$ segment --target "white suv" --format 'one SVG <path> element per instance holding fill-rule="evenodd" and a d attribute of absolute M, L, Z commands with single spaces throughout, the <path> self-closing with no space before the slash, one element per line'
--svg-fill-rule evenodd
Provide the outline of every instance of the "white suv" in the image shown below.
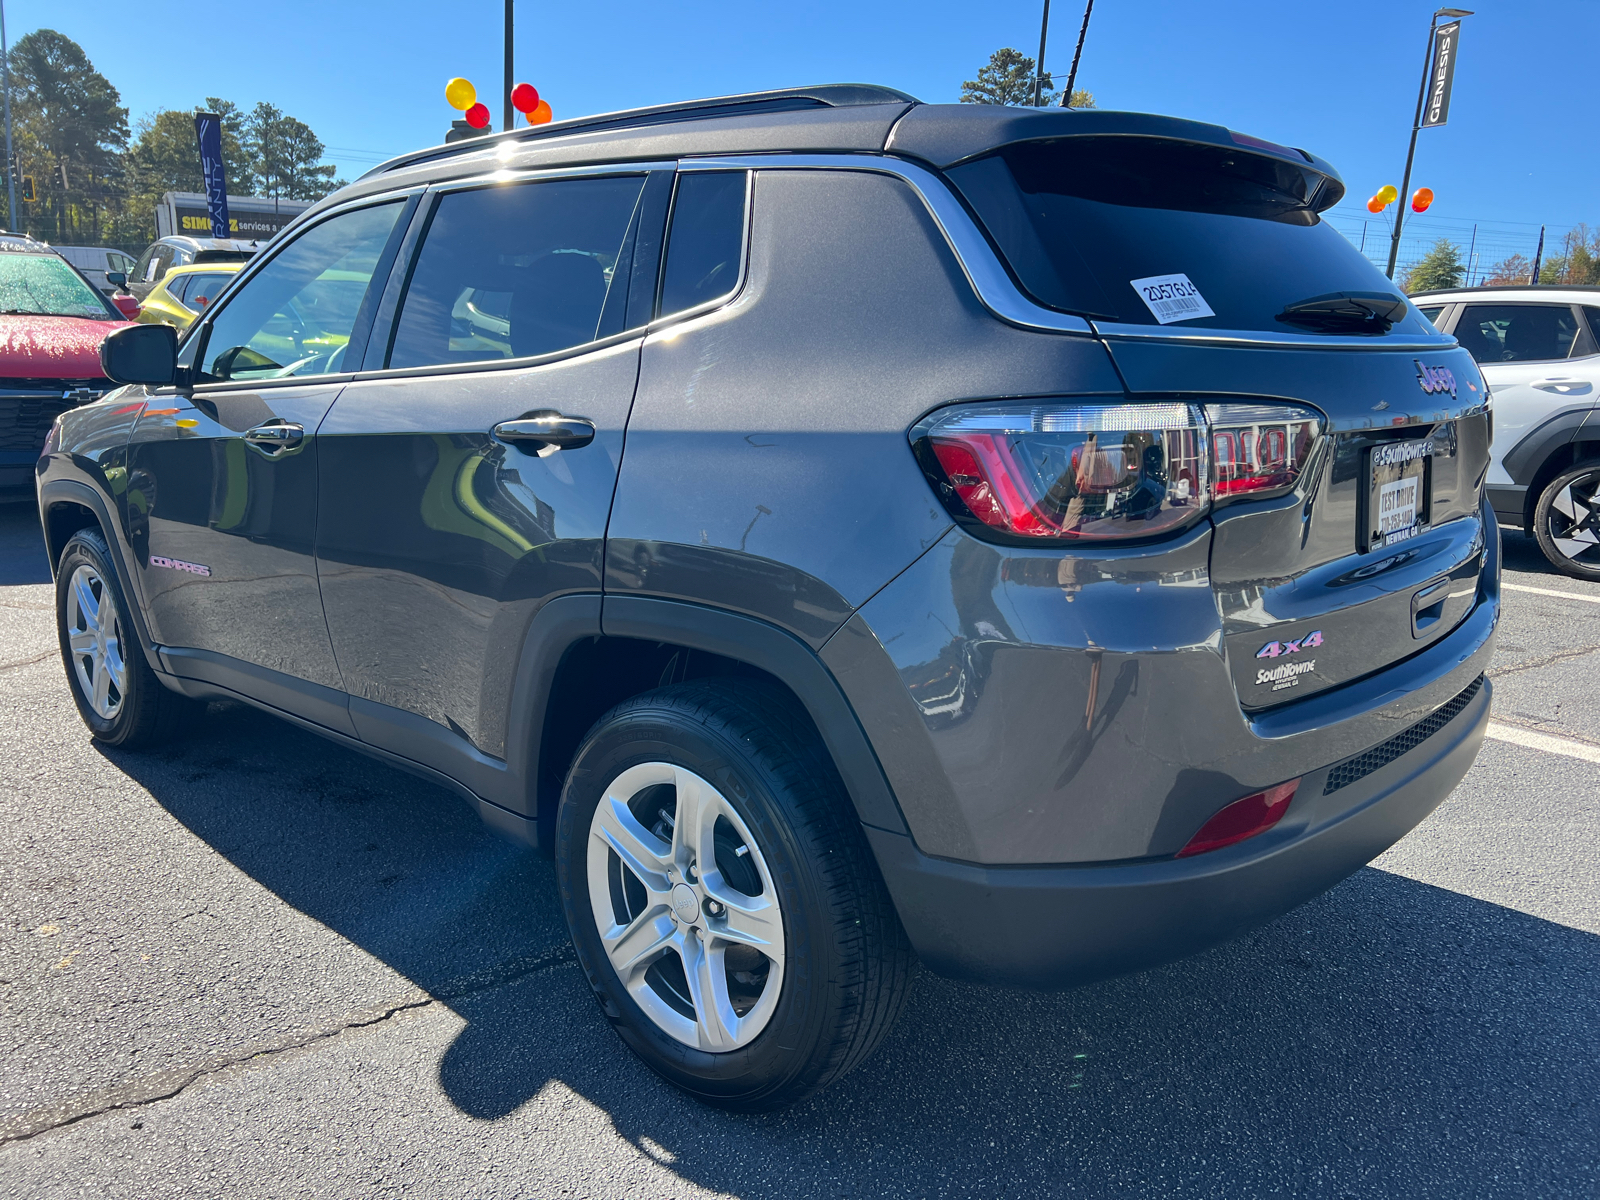
<path fill-rule="evenodd" d="M 1419 293 L 1411 298 L 1442 332 L 1451 333 L 1476 359 L 1493 395 L 1493 438 L 1486 488 L 1499 521 L 1533 534 L 1555 569 L 1575 577 L 1600 581 L 1600 367 L 1600 287 L 1486 287 Z"/>

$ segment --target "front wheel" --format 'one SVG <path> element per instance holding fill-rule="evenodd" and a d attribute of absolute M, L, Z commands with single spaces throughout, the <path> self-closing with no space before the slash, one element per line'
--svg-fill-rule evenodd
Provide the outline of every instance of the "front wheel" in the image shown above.
<path fill-rule="evenodd" d="M 1576 466 L 1552 480 L 1540 495 L 1534 516 L 1534 533 L 1543 553 L 1558 571 L 1579 579 L 1600 581 L 1600 494 L 1600 463 L 1590 462 Z"/>
<path fill-rule="evenodd" d="M 705 1103 L 754 1112 L 793 1103 L 849 1071 L 880 1043 L 902 1004 L 914 959 L 833 765 L 803 715 L 783 692 L 756 683 L 721 681 L 675 685 L 626 701 L 598 721 L 580 749 L 568 778 L 558 818 L 556 853 L 563 904 L 580 961 L 605 1014 L 628 1045 L 657 1073 Z"/>

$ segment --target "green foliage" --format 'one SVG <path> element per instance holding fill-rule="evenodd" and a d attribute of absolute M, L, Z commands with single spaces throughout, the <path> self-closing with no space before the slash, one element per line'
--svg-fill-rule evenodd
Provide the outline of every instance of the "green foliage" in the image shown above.
<path fill-rule="evenodd" d="M 1455 288 L 1460 287 L 1464 280 L 1465 270 L 1458 247 L 1448 239 L 1440 238 L 1421 260 L 1411 267 L 1403 283 L 1403 290 L 1409 294 L 1429 290 Z"/>
<path fill-rule="evenodd" d="M 1564 237 L 1561 252 L 1550 256 L 1541 266 L 1539 282 L 1543 284 L 1562 285 L 1600 285 L 1600 231 L 1591 232 L 1585 223 L 1571 229 Z"/>
<path fill-rule="evenodd" d="M 155 237 L 154 210 L 163 192 L 204 190 L 192 111 L 162 110 L 143 116 L 131 130 L 118 93 L 73 40 L 52 30 L 37 30 L 18 40 L 11 53 L 14 141 L 22 173 L 34 176 L 40 199 L 7 216 L 7 225 L 56 242 L 123 244 L 134 250 Z M 326 148 L 307 124 L 263 101 L 247 113 L 230 100 L 206 96 L 203 109 L 221 117 L 223 155 L 228 188 L 231 194 L 259 194 L 297 200 L 316 200 L 343 185 L 333 166 L 320 164 Z"/>
<path fill-rule="evenodd" d="M 991 54 L 988 63 L 979 70 L 977 79 L 962 82 L 960 101 L 965 103 L 1022 106 L 1031 106 L 1033 102 L 1035 60 L 1010 47 L 1005 47 Z M 1051 104 L 1056 94 L 1051 72 L 1044 72 L 1039 100 L 1043 106 Z"/>
<path fill-rule="evenodd" d="M 1062 107 L 1081 109 L 1094 109 L 1096 105 L 1093 94 L 1084 89 L 1074 88 L 1070 97 L 1063 98 Z"/>

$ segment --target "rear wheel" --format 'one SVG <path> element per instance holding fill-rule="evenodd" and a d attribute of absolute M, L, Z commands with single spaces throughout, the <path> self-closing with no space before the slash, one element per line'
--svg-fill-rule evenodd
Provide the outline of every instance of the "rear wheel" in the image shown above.
<path fill-rule="evenodd" d="M 628 1045 L 667 1080 L 705 1102 L 728 1108 L 759 1111 L 793 1103 L 849 1071 L 879 1044 L 902 1004 L 914 959 L 835 771 L 804 716 L 782 691 L 743 681 L 675 685 L 626 701 L 597 722 L 577 754 L 561 803 L 556 843 L 562 897 L 577 952 L 602 1009 Z"/>
<path fill-rule="evenodd" d="M 93 738 L 130 749 L 156 744 L 170 736 L 184 715 L 195 711 L 191 703 L 162 685 L 148 666 L 129 619 L 129 610 L 111 565 L 109 550 L 98 530 L 88 529 L 74 535 L 63 550 L 56 577 L 59 646 L 74 701 Z"/>
<path fill-rule="evenodd" d="M 1600 463 L 1588 462 L 1577 466 L 1553 479 L 1541 494 L 1535 511 L 1534 532 L 1543 553 L 1557 570 L 1576 578 L 1600 582 L 1600 493 Z"/>

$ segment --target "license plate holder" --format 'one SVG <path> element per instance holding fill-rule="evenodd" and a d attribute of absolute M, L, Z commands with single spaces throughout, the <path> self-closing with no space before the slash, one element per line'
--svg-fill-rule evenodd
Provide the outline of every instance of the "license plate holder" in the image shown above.
<path fill-rule="evenodd" d="M 1426 437 L 1382 443 L 1369 448 L 1366 454 L 1364 500 L 1362 526 L 1363 551 L 1384 549 L 1412 538 L 1428 527 L 1430 512 L 1433 438 Z"/>

